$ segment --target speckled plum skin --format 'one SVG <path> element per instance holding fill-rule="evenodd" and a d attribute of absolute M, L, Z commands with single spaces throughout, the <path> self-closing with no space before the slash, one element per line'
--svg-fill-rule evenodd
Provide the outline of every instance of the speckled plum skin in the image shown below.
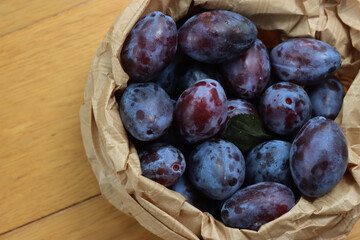
<path fill-rule="evenodd" d="M 319 197 L 330 191 L 341 179 L 346 171 L 348 160 L 348 151 L 347 142 L 343 133 L 336 123 L 332 120 L 319 116 L 308 121 L 299 132 L 293 141 L 290 152 L 290 169 L 295 183 L 299 190 L 305 195 L 309 197 Z"/>
<path fill-rule="evenodd" d="M 212 138 L 197 146 L 190 155 L 188 162 L 189 179 L 198 190 L 208 197 L 215 200 L 222 200 L 231 196 L 236 190 L 240 188 L 244 181 L 245 175 L 245 160 L 240 150 L 232 143 L 218 138 Z"/>
<path fill-rule="evenodd" d="M 245 229 L 258 230 L 263 225 L 279 217 L 289 211 L 295 204 L 294 196 L 291 190 L 284 185 L 273 182 L 262 182 L 239 190 L 230 197 L 224 204 L 221 210 L 221 217 L 225 225 L 236 228 Z"/>
<path fill-rule="evenodd" d="M 330 45 L 319 40 L 307 38 L 295 38 L 282 43 L 273 48 L 270 54 L 272 68 L 281 80 L 293 82 L 302 85 L 313 85 L 321 83 L 327 78 L 333 75 L 339 68 L 341 64 L 341 56 L 337 50 Z"/>
<path fill-rule="evenodd" d="M 168 65 L 175 54 L 177 49 L 177 29 L 176 24 L 172 18 L 160 12 L 153 12 L 146 15 L 136 23 L 124 42 L 120 57 L 122 66 L 133 80 L 140 82 L 150 81 Z"/>
<path fill-rule="evenodd" d="M 281 135 L 294 134 L 311 118 L 311 102 L 305 90 L 296 84 L 288 82 L 280 82 L 269 87 L 262 95 L 259 106 L 259 112 L 266 126 L 273 132 Z"/>
<path fill-rule="evenodd" d="M 121 98 L 119 105 L 119 110 L 122 121 L 127 131 L 135 138 L 141 141 L 148 141 L 155 140 L 165 133 L 166 130 L 170 127 L 173 117 L 174 107 L 172 101 L 165 91 L 155 83 L 149 83 L 138 83 L 130 84 L 125 90 Z"/>
<path fill-rule="evenodd" d="M 292 183 L 292 178 L 289 165 L 289 155 L 290 151 L 291 143 L 289 142 L 278 140 L 272 140 L 260 144 L 254 147 L 247 155 L 245 159 L 246 165 L 246 177 L 245 182 L 248 184 L 253 184 L 267 181 L 280 183 L 290 187 Z"/>
<path fill-rule="evenodd" d="M 310 86 L 305 89 L 309 96 L 311 101 L 313 114 L 315 116 L 322 116 L 329 119 L 335 119 L 340 111 L 343 103 L 343 99 L 345 95 L 344 89 L 341 83 L 337 79 L 332 77 L 328 79 L 323 83 L 315 86 Z"/>
<path fill-rule="evenodd" d="M 146 150 L 141 153 L 140 161 L 141 165 L 142 175 L 159 183 L 167 187 L 172 185 L 182 176 L 185 171 L 186 165 L 185 159 L 182 153 L 176 148 L 168 144 L 164 143 L 156 143 L 149 146 Z"/>
<path fill-rule="evenodd" d="M 268 52 L 264 44 L 258 39 L 256 39 L 255 44 L 243 54 L 232 60 L 226 62 L 222 64 L 222 72 L 228 85 L 237 97 L 245 99 L 250 99 L 260 95 L 266 86 L 269 80 L 270 76 L 270 60 Z"/>
<path fill-rule="evenodd" d="M 211 79 L 204 79 L 191 86 L 181 94 L 176 104 L 174 116 L 176 124 L 179 129 L 181 135 L 190 143 L 198 142 L 214 136 L 220 129 L 226 118 L 226 109 L 227 99 L 224 91 L 220 84 L 216 81 Z"/>
<path fill-rule="evenodd" d="M 233 58 L 249 49 L 254 42 L 257 36 L 257 30 L 255 25 L 250 20 L 239 14 L 234 12 L 222 10 L 215 10 L 201 13 L 194 16 L 187 20 L 179 30 L 178 38 L 179 42 L 179 48 L 190 57 L 201 62 L 210 63 L 219 63 Z"/>

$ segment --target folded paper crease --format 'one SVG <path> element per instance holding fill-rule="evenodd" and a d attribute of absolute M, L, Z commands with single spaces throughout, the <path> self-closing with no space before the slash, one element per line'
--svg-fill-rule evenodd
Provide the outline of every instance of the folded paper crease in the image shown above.
<path fill-rule="evenodd" d="M 87 156 L 98 181 L 103 196 L 118 209 L 133 217 L 146 228 L 163 239 L 293 239 L 344 239 L 360 216 L 360 86 L 360 2 L 348 0 L 337 1 L 317 0 L 300 1 L 294 0 L 283 1 L 279 0 L 180 0 L 176 1 L 166 0 L 133 0 L 112 25 L 99 47 L 93 59 L 84 94 L 84 103 L 80 108 L 81 131 Z M 278 30 L 279 35 L 265 32 L 262 36 L 285 40 L 294 37 L 313 37 L 333 45 L 342 55 L 342 66 L 337 75 L 345 86 L 350 85 L 344 100 L 344 105 L 336 121 L 345 133 L 349 146 L 349 164 L 345 176 L 333 190 L 324 196 L 317 199 L 310 199 L 302 197 L 292 210 L 281 217 L 262 226 L 259 231 L 241 230 L 227 227 L 207 213 L 202 212 L 186 202 L 182 196 L 142 176 L 139 159 L 133 144 L 129 142 L 126 132 L 121 122 L 114 94 L 117 90 L 122 91 L 127 87 L 128 76 L 122 68 L 119 59 L 122 44 L 133 26 L 139 18 L 152 11 L 161 11 L 177 20 L 181 19 L 189 12 L 200 10 L 225 9 L 238 12 L 251 19 L 260 30 Z M 264 39 L 264 42 L 271 42 L 271 39 Z"/>

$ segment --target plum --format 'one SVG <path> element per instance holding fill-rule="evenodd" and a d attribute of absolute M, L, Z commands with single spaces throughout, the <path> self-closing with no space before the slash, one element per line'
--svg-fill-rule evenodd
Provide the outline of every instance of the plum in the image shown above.
<path fill-rule="evenodd" d="M 270 62 L 269 55 L 265 46 L 258 38 L 255 42 L 246 52 L 232 60 L 224 62 L 222 65 L 222 72 L 229 87 L 234 93 L 237 97 L 245 99 L 251 99 L 255 97 L 260 95 L 267 85 L 270 77 Z"/>
<path fill-rule="evenodd" d="M 281 183 L 289 187 L 292 185 L 292 178 L 289 165 L 289 156 L 291 144 L 292 143 L 280 140 L 272 140 L 260 144 L 256 146 L 247 154 L 246 158 L 246 184 L 253 184 L 268 181 Z"/>
<path fill-rule="evenodd" d="M 146 15 L 136 23 L 127 37 L 123 45 L 120 56 L 121 63 L 126 73 L 128 73 L 131 78 L 139 82 L 144 82 L 152 80 L 155 77 L 168 65 L 176 53 L 177 47 L 177 29 L 176 24 L 172 18 L 163 14 L 163 13 L 156 11 L 157 12 L 152 12 Z"/>
<path fill-rule="evenodd" d="M 275 133 L 282 135 L 295 134 L 311 117 L 311 102 L 305 90 L 296 84 L 288 82 L 280 82 L 269 87 L 262 95 L 259 106 L 259 112 L 266 126 Z"/>
<path fill-rule="evenodd" d="M 182 153 L 176 148 L 168 144 L 164 143 L 154 143 L 149 146 L 143 151 L 139 154 L 140 160 L 141 165 L 142 175 L 159 183 L 165 186 L 171 186 L 182 176 L 185 171 L 186 166 L 186 162 L 184 157 Z"/>
<path fill-rule="evenodd" d="M 176 87 L 177 92 L 177 96 L 180 96 L 183 91 L 184 91 L 192 85 L 201 80 L 206 79 L 212 79 L 218 81 L 224 89 L 224 84 L 222 75 L 221 75 L 216 66 L 217 65 L 203 63 L 193 60 L 189 59 L 186 64 L 184 64 L 178 76 L 178 81 Z"/>
<path fill-rule="evenodd" d="M 223 10 L 214 10 L 198 14 L 192 17 L 183 24 L 179 30 L 178 38 L 179 44 L 179 48 L 186 54 L 192 58 L 201 62 L 210 63 L 219 63 L 233 58 L 249 49 L 254 42 L 257 36 L 257 30 L 255 25 L 250 20 L 239 14 L 234 12 Z"/>
<path fill-rule="evenodd" d="M 341 64 L 341 56 L 335 48 L 328 44 L 319 40 L 308 38 L 294 38 L 296 39 L 291 39 L 280 44 L 273 48 L 270 54 L 272 68 L 282 81 L 288 81 L 296 83 L 300 85 L 315 85 L 324 82 L 327 78 L 332 76 L 339 68 Z"/>
<path fill-rule="evenodd" d="M 138 83 L 130 84 L 125 90 L 120 99 L 119 108 L 120 115 L 125 128 L 135 138 L 142 141 L 150 141 L 158 138 L 165 133 L 172 123 L 174 107 L 172 101 L 165 91 L 161 87 L 154 83 L 149 82 L 147 83 Z"/>
<path fill-rule="evenodd" d="M 196 147 L 192 152 L 189 158 L 188 163 L 189 178 L 195 187 L 208 197 L 215 200 L 222 200 L 231 196 L 236 190 L 240 188 L 244 181 L 245 175 L 245 161 L 241 152 L 233 143 L 217 138 L 213 138 L 206 141 Z"/>
<path fill-rule="evenodd" d="M 244 229 L 258 230 L 262 225 L 275 219 L 281 216 L 290 210 L 295 204 L 294 196 L 291 190 L 287 187 L 279 183 L 271 182 L 262 182 L 239 190 L 230 197 L 224 204 L 221 210 L 221 217 L 226 226 Z"/>
<path fill-rule="evenodd" d="M 220 84 L 216 81 L 211 79 L 204 79 L 194 84 L 182 93 L 177 102 L 175 108 L 175 122 L 180 131 L 180 134 L 190 143 L 194 143 L 214 136 L 220 129 L 226 118 L 226 109 L 227 99 L 224 91 Z"/>
<path fill-rule="evenodd" d="M 335 119 L 340 111 L 343 103 L 343 99 L 345 95 L 344 89 L 341 83 L 337 79 L 332 77 L 328 79 L 323 83 L 318 85 L 312 86 L 305 88 L 310 98 L 312 107 L 313 115 L 316 116 L 322 116 L 331 119 Z"/>
<path fill-rule="evenodd" d="M 319 197 L 330 191 L 341 179 L 346 171 L 348 160 L 348 148 L 346 139 L 342 131 L 334 121 L 320 116 L 311 119 L 305 124 L 296 136 L 292 144 L 290 152 L 290 169 L 295 183 L 299 190 L 305 195 L 309 197 Z"/>

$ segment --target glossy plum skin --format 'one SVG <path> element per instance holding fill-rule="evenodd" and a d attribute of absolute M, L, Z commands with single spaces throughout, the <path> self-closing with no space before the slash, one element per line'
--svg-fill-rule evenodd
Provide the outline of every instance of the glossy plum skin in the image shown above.
<path fill-rule="evenodd" d="M 319 197 L 330 191 L 341 179 L 346 171 L 348 160 L 348 151 L 347 142 L 343 133 L 334 121 L 320 116 L 318 116 L 308 121 L 299 132 L 293 141 L 290 152 L 290 169 L 295 183 L 299 190 L 305 195 L 309 197 Z"/>
<path fill-rule="evenodd" d="M 155 77 L 168 65 L 175 54 L 177 49 L 177 29 L 176 24 L 172 18 L 160 12 L 153 12 L 146 15 L 136 23 L 124 42 L 120 57 L 122 66 L 132 79 L 139 82 L 149 81 Z"/>
<path fill-rule="evenodd" d="M 194 187 L 187 177 L 185 173 L 181 178 L 177 180 L 175 184 L 171 186 L 171 189 L 179 193 L 186 198 L 187 201 L 194 206 L 203 211 L 207 211 L 209 207 L 208 200 L 208 198 L 206 197 Z"/>
<path fill-rule="evenodd" d="M 255 106 L 251 103 L 245 100 L 241 99 L 229 99 L 227 103 L 227 120 L 234 116 L 238 114 L 244 114 L 242 113 L 249 114 L 254 114 L 259 115 L 257 110 Z"/>
<path fill-rule="evenodd" d="M 240 114 L 254 114 L 259 115 L 255 105 L 254 105 L 246 100 L 240 99 L 231 99 L 227 101 L 227 116 L 225 121 L 221 129 L 222 132 L 225 128 L 228 121 L 234 116 Z"/>
<path fill-rule="evenodd" d="M 174 107 L 172 101 L 163 89 L 156 84 L 148 82 L 150 83 L 135 83 L 128 86 L 121 97 L 119 105 L 119 110 L 122 121 L 127 131 L 135 138 L 142 141 L 148 141 L 155 140 L 165 133 L 172 123 Z"/>
<path fill-rule="evenodd" d="M 254 42 L 257 36 L 257 30 L 255 25 L 248 19 L 237 13 L 223 10 L 215 10 L 201 13 L 192 17 L 184 23 L 179 30 L 178 38 L 179 44 L 179 48 L 190 57 L 201 62 L 210 63 L 219 63 L 233 58 L 249 49 Z"/>
<path fill-rule="evenodd" d="M 188 162 L 189 179 L 198 190 L 208 197 L 215 200 L 222 200 L 227 198 L 233 194 L 236 190 L 240 188 L 244 181 L 245 175 L 245 160 L 240 150 L 233 144 L 227 141 L 217 138 L 212 138 L 197 146 L 190 155 Z"/>
<path fill-rule="evenodd" d="M 250 99 L 255 97 L 261 94 L 268 82 L 270 77 L 270 60 L 269 55 L 265 46 L 259 39 L 256 39 L 255 44 L 243 54 L 232 60 L 226 62 L 222 64 L 222 72 L 229 87 L 233 91 L 235 96 L 245 99 Z"/>
<path fill-rule="evenodd" d="M 164 143 L 156 143 L 149 146 L 146 150 L 139 154 L 140 158 L 141 167 L 142 175 L 159 183 L 167 187 L 172 185 L 182 176 L 185 171 L 186 165 L 185 159 L 182 153 L 176 148 L 168 144 Z"/>
<path fill-rule="evenodd" d="M 246 177 L 245 182 L 248 184 L 253 184 L 267 181 L 280 183 L 290 187 L 292 183 L 292 178 L 289 165 L 289 155 L 290 151 L 291 143 L 289 142 L 278 140 L 272 140 L 260 144 L 256 146 L 247 154 L 246 159 Z"/>
<path fill-rule="evenodd" d="M 224 87 L 222 80 L 223 78 L 222 76 L 217 69 L 216 66 L 195 61 L 188 61 L 188 64 L 182 69 L 182 73 L 179 74 L 179 78 L 178 82 L 177 87 L 178 96 L 180 96 L 183 91 L 184 91 L 192 85 L 201 80 L 206 79 L 212 79 L 217 81 Z"/>
<path fill-rule="evenodd" d="M 179 129 L 181 135 L 190 143 L 194 143 L 214 136 L 220 129 L 226 118 L 226 109 L 227 99 L 224 91 L 220 84 L 216 81 L 211 79 L 205 79 L 196 83 L 183 92 L 177 101 L 175 108 L 175 113 L 174 115 L 176 124 Z"/>
<path fill-rule="evenodd" d="M 259 112 L 266 126 L 275 133 L 282 135 L 292 134 L 299 130 L 311 117 L 311 103 L 306 91 L 294 83 L 286 82 L 280 82 L 269 87 L 262 95 L 259 106 Z"/>
<path fill-rule="evenodd" d="M 284 185 L 273 182 L 262 182 L 239 190 L 225 202 L 221 210 L 221 217 L 225 225 L 236 228 L 245 229 L 258 230 L 263 225 L 279 217 L 289 211 L 295 204 L 294 196 L 291 190 Z"/>
<path fill-rule="evenodd" d="M 313 85 L 321 83 L 327 78 L 333 75 L 339 68 L 341 64 L 341 56 L 337 50 L 328 44 L 319 40 L 307 38 L 295 38 L 282 43 L 273 48 L 270 54 L 272 68 L 281 80 L 293 82 L 302 85 Z"/>
<path fill-rule="evenodd" d="M 329 119 L 335 119 L 340 111 L 343 103 L 343 99 L 345 95 L 344 89 L 341 83 L 335 78 L 328 78 L 324 83 L 314 86 L 310 86 L 305 89 L 309 96 L 311 101 L 313 114 L 315 116 L 322 116 Z"/>

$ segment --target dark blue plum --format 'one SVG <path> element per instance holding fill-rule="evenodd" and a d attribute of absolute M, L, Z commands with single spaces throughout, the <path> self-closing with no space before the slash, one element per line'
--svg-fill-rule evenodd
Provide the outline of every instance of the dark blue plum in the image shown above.
<path fill-rule="evenodd" d="M 232 60 L 222 63 L 222 72 L 230 88 L 236 97 L 247 99 L 251 99 L 257 96 L 259 96 L 266 86 L 269 80 L 270 76 L 270 61 L 268 52 L 264 44 L 257 38 L 255 42 L 246 52 Z"/>
<path fill-rule="evenodd" d="M 158 138 L 165 133 L 172 123 L 174 107 L 172 101 L 165 91 L 155 83 L 149 83 L 138 83 L 130 84 L 125 90 L 120 100 L 119 107 L 120 115 L 123 123 L 127 131 L 135 138 L 142 141 L 150 141 Z"/>
<path fill-rule="evenodd" d="M 185 159 L 182 153 L 176 148 L 168 144 L 164 143 L 154 143 L 149 146 L 143 151 L 139 154 L 140 160 L 141 165 L 142 175 L 167 187 L 172 185 L 182 176 L 185 171 L 186 165 Z"/>
<path fill-rule="evenodd" d="M 348 148 L 346 139 L 342 131 L 334 121 L 320 116 L 318 116 L 308 121 L 302 128 L 296 136 L 292 144 L 290 152 L 290 168 L 294 182 L 300 191 L 305 195 L 309 197 L 319 197 L 329 192 L 341 179 L 346 171 L 348 160 Z"/>
<path fill-rule="evenodd" d="M 201 62 L 210 63 L 219 63 L 236 57 L 249 49 L 254 42 L 257 36 L 257 30 L 255 25 L 250 20 L 239 14 L 234 12 L 222 10 L 215 10 L 201 13 L 192 17 L 183 24 L 179 30 L 178 41 L 179 39 L 179 48 L 186 54 L 192 58 Z"/>
<path fill-rule="evenodd" d="M 244 181 L 245 175 L 245 161 L 241 152 L 235 145 L 230 142 L 218 138 L 214 138 L 204 142 L 196 147 L 191 154 L 188 161 L 188 170 L 190 180 L 196 188 L 208 197 L 215 200 L 222 200 L 231 196 L 236 190 L 240 188 Z"/>
<path fill-rule="evenodd" d="M 176 24 L 172 18 L 160 12 L 153 12 L 146 15 L 136 23 L 127 37 L 123 45 L 120 56 L 121 64 L 125 71 L 133 80 L 141 82 L 150 81 L 168 65 L 175 54 L 177 49 L 177 29 Z"/>
<path fill-rule="evenodd" d="M 343 103 L 343 99 L 345 95 L 344 89 L 341 83 L 335 78 L 328 78 L 324 83 L 314 86 L 310 86 L 305 89 L 309 96 L 311 101 L 313 114 L 315 116 L 322 116 L 329 119 L 335 119 L 340 111 Z"/>
<path fill-rule="evenodd" d="M 315 85 L 324 82 L 327 78 L 332 76 L 339 68 L 341 64 L 341 56 L 337 50 L 330 45 L 319 40 L 307 38 L 295 38 L 282 43 L 273 48 L 270 54 L 272 68 L 281 80 L 293 82 L 302 85 Z"/>
<path fill-rule="evenodd" d="M 277 182 L 286 185 L 290 187 L 292 184 L 292 178 L 289 165 L 289 155 L 290 151 L 291 143 L 285 141 L 277 140 L 273 140 L 266 142 L 262 143 L 256 146 L 247 154 L 246 159 L 246 175 L 245 182 L 250 185 L 256 183 L 269 181 L 272 182 Z"/>
<path fill-rule="evenodd" d="M 296 84 L 288 82 L 280 82 L 269 87 L 262 95 L 259 106 L 259 112 L 266 126 L 272 131 L 277 134 L 283 135 L 294 134 L 311 118 L 311 102 L 305 90 Z"/>
<path fill-rule="evenodd" d="M 221 210 L 221 216 L 225 225 L 235 228 L 257 230 L 263 225 L 279 217 L 289 211 L 295 204 L 294 196 L 291 190 L 284 185 L 273 182 L 262 182 L 239 190 L 230 197 L 224 204 Z"/>

